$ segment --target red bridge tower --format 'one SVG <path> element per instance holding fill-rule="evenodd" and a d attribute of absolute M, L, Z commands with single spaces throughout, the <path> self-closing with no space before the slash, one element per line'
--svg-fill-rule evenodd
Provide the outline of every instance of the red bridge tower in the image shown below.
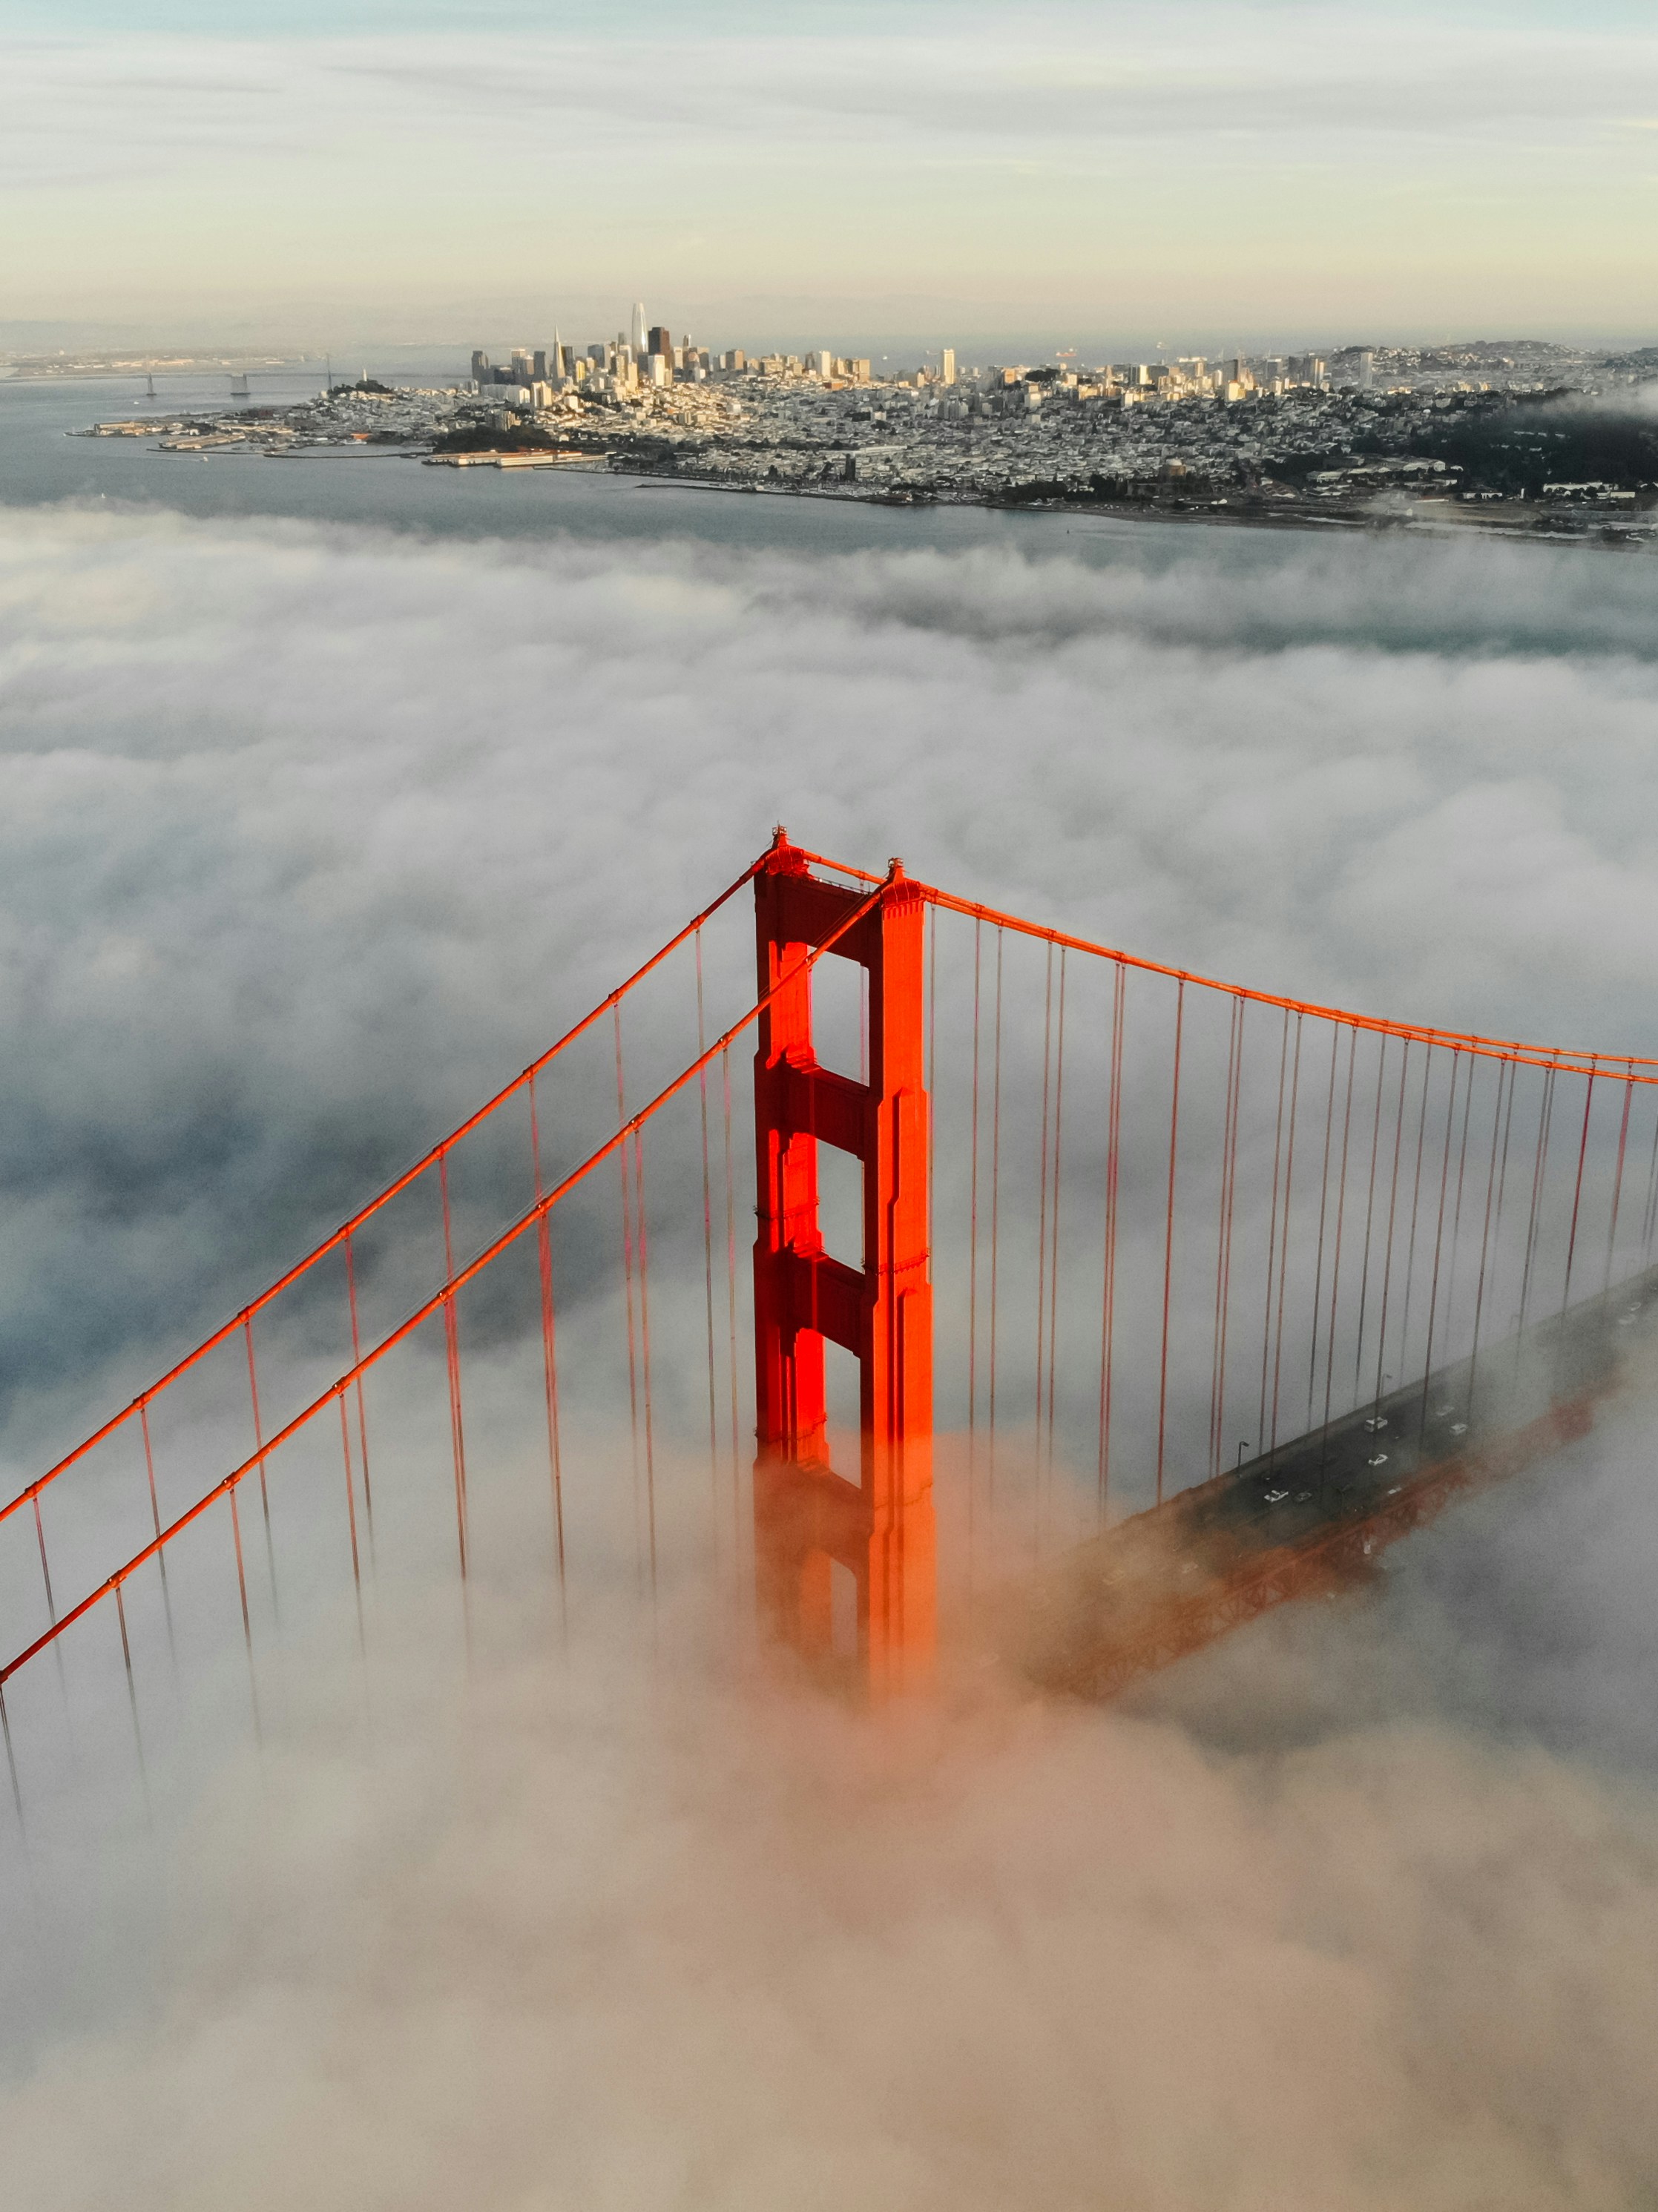
<path fill-rule="evenodd" d="M 755 1252 L 757 1441 L 755 1480 L 756 1582 L 763 1620 L 812 1663 L 834 1670 L 833 1567 L 847 1569 L 857 1587 L 857 1674 L 876 1695 L 920 1686 L 930 1676 L 936 1638 L 934 1516 L 932 1493 L 932 1332 L 929 1206 L 930 1127 L 924 1050 L 924 900 L 896 861 L 875 904 L 827 952 L 859 963 L 868 974 L 868 1083 L 858 1083 L 819 1066 L 814 1050 L 810 949 L 825 944 L 870 896 L 817 879 L 780 831 L 756 884 L 759 994 L 763 1000 L 793 969 L 802 969 L 761 1012 L 756 1066 L 757 1234 Z M 826 1254 L 818 1215 L 817 1146 L 833 1144 L 863 1164 L 863 1268 L 857 1271 Z M 859 1466 L 855 1480 L 829 1464 L 824 1342 L 840 1344 L 859 1360 Z"/>

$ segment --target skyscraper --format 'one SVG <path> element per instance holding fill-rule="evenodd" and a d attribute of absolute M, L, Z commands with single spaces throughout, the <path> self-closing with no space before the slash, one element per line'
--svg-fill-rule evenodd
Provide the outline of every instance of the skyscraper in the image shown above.
<path fill-rule="evenodd" d="M 632 321 L 631 343 L 635 356 L 642 356 L 647 350 L 647 337 L 645 311 L 642 302 L 636 301 L 634 306 Z"/>
<path fill-rule="evenodd" d="M 943 349 L 941 356 L 940 382 L 946 386 L 954 386 L 957 380 L 957 368 L 956 356 L 953 349 L 947 348 Z"/>

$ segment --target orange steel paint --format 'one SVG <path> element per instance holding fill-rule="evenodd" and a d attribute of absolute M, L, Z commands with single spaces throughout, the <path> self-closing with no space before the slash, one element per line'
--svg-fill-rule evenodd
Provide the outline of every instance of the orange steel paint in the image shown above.
<path fill-rule="evenodd" d="M 757 1596 L 768 1630 L 819 1670 L 848 1676 L 877 1698 L 926 1686 L 936 1646 L 935 1534 L 932 1488 L 932 1318 L 928 1200 L 930 1129 L 924 1054 L 924 896 L 896 862 L 872 908 L 847 928 L 868 894 L 823 881 L 780 832 L 755 878 L 759 990 L 762 1001 L 755 1067 L 757 1233 L 754 1255 L 757 1447 L 754 1482 Z M 858 1083 L 819 1066 L 814 1048 L 808 951 L 834 939 L 833 952 L 861 963 L 868 975 L 868 1082 Z M 829 1143 L 863 1164 L 864 1267 L 856 1271 L 827 1255 L 818 1216 L 817 1146 Z M 839 1343 L 859 1361 L 859 1463 L 855 1475 L 829 1462 L 824 1342 Z M 831 1631 L 831 1577 L 835 1563 L 850 1571 L 857 1585 L 858 1650 L 836 1662 Z"/>

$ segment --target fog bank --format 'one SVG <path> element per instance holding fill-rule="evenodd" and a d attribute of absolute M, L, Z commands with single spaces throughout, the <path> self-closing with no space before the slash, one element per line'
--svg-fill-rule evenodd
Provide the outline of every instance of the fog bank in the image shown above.
<path fill-rule="evenodd" d="M 877 1725 L 765 1677 L 714 1633 L 695 1663 L 653 1674 L 631 1634 L 558 1656 L 526 1627 L 459 1681 L 383 1670 L 367 1728 L 325 1686 L 220 1780 L 164 1859 L 171 1905 L 152 1948 L 126 1927 L 119 1868 L 89 1904 L 52 2034 L 19 2033 L 0 2111 L 9 2190 L 28 2207 L 1109 2207 L 1171 2212 L 1638 2206 L 1658 2184 L 1649 2075 L 1658 1917 L 1649 1421 L 1639 1402 L 1606 1440 L 1406 1548 L 1382 1590 L 1272 1622 L 1113 1714 L 1041 1705 L 1005 1684 Z M 456 546 L 356 532 L 57 511 L 0 516 L 0 728 L 12 800 L 0 829 L 0 1158 L 10 1231 L 0 1313 L 11 1464 L 132 1389 L 538 1048 L 750 859 L 780 818 L 801 839 L 1194 969 L 1362 1009 L 1618 1050 L 1655 1049 L 1649 969 L 1658 886 L 1658 570 L 1570 553 L 1150 536 L 1090 561 L 998 552 L 762 558 L 695 547 Z"/>

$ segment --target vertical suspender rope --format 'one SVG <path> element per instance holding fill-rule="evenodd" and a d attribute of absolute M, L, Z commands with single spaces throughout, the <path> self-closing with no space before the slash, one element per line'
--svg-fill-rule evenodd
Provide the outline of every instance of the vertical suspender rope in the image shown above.
<path fill-rule="evenodd" d="M 1274 1139 L 1273 1166 L 1270 1212 L 1261 1358 L 1260 1401 L 1257 1435 L 1257 1452 L 1265 1453 L 1266 1447 L 1267 1416 L 1267 1388 L 1272 1335 L 1278 1240 L 1278 1211 L 1282 1163 L 1284 1105 L 1288 1077 L 1290 1014 L 1287 1006 L 1283 1014 Z"/>
<path fill-rule="evenodd" d="M 979 1182 L 981 944 L 982 921 L 975 915 L 974 941 L 973 1024 L 971 1071 L 970 1120 L 968 1392 L 968 1497 L 969 1584 L 971 1592 L 975 1577 L 977 1422 L 977 1370 L 978 1185 Z"/>
<path fill-rule="evenodd" d="M 1374 1115 L 1368 1182 L 1363 1243 L 1361 1261 L 1359 1297 L 1356 1333 L 1353 1401 L 1356 1406 L 1362 1401 L 1361 1377 L 1363 1362 L 1364 1331 L 1368 1301 L 1377 1166 L 1379 1162 L 1380 1130 L 1389 1039 L 1385 1031 L 1381 1037 L 1376 1073 Z"/>
<path fill-rule="evenodd" d="M 1552 1127 L 1554 1071 L 1552 1067 L 1545 1073 L 1540 1110 L 1539 1126 L 1517 1323 L 1520 1336 L 1523 1336 L 1529 1303 L 1533 1268 L 1538 1237 L 1542 1193 L 1546 1176 L 1547 1155 Z M 1516 1359 L 1519 1356 L 1519 1343 L 1516 1340 Z"/>
<path fill-rule="evenodd" d="M 562 1476 L 562 1448 L 556 1355 L 556 1318 L 550 1237 L 550 1212 L 542 1212 L 537 1223 L 537 1255 L 546 1420 L 562 1630 L 568 1631 L 568 1581 Z M 544 1195 L 544 1177 L 535 1077 L 532 1070 L 529 1087 L 534 1189 L 537 1202 Z"/>
<path fill-rule="evenodd" d="M 1622 1109 L 1602 1290 L 1603 1296 L 1610 1289 L 1625 1161 L 1628 1132 L 1634 1089 L 1632 1061 L 1629 1066 Z"/>
<path fill-rule="evenodd" d="M 58 1617 L 45 1538 L 39 1495 L 37 1491 L 31 1501 L 33 1519 L 37 1534 L 37 1543 L 49 1620 L 52 1626 L 56 1626 Z"/>
<path fill-rule="evenodd" d="M 1376 1399 L 1379 1406 L 1386 1375 L 1384 1369 L 1399 1177 L 1404 1127 L 1404 1115 L 1412 1039 L 1406 1038 L 1401 1060 L 1399 1091 L 1394 1110 L 1394 1145 L 1390 1179 L 1382 1298 L 1378 1328 Z"/>
<path fill-rule="evenodd" d="M 1500 1255 L 1503 1218 L 1505 1203 L 1507 1176 L 1510 1152 L 1515 1096 L 1519 1083 L 1520 1069 L 1517 1062 L 1509 1065 L 1509 1097 L 1503 1116 L 1501 1161 L 1498 1172 L 1496 1207 L 1491 1241 L 1493 1265 L 1497 1263 Z"/>
<path fill-rule="evenodd" d="M 1327 1210 L 1329 1170 L 1333 1143 L 1333 1108 L 1340 1028 L 1333 1023 L 1331 1026 L 1331 1060 L 1327 1097 L 1327 1117 L 1321 1176 L 1315 1271 L 1313 1297 L 1305 1428 L 1311 1429 L 1321 1310 L 1325 1240 Z"/>
<path fill-rule="evenodd" d="M 1236 1048 L 1236 1000 L 1229 1008 L 1228 1054 L 1224 1086 L 1224 1113 L 1218 1188 L 1216 1212 L 1217 1242 L 1214 1297 L 1212 1321 L 1212 1368 L 1207 1462 L 1211 1479 L 1218 1473 L 1218 1421 L 1219 1341 L 1231 1126 L 1231 1091 Z"/>
<path fill-rule="evenodd" d="M 355 1505 L 355 1487 L 344 1389 L 341 1389 L 338 1397 L 349 1528 L 360 1656 L 366 1656 L 366 1650 L 357 1528 Z"/>
<path fill-rule="evenodd" d="M 21 1838 L 27 1853 L 27 1829 L 3 1685 L 0 1686 L 0 1735 L 3 1735 L 11 1792 Z"/>
<path fill-rule="evenodd" d="M 1167 1188 L 1167 1210 L 1162 1315 L 1156 1480 L 1157 1502 L 1161 1504 L 1163 1496 L 1175 1209 L 1184 1007 L 1185 976 L 1178 978 L 1172 1083 Z"/>
<path fill-rule="evenodd" d="M 228 1496 L 240 1609 L 248 1665 L 251 1701 L 256 1742 L 263 1747 L 263 1729 L 251 1632 L 251 1618 L 247 1594 L 245 1562 L 240 1521 L 238 1485 L 230 1486 Z"/>
<path fill-rule="evenodd" d="M 737 1332 L 737 1270 L 736 1216 L 729 1045 L 721 1051 L 727 1266 L 727 1304 L 729 1362 L 728 1395 L 730 1423 L 731 1474 L 734 1544 L 741 1545 L 741 1484 L 738 1401 L 738 1364 Z"/>
<path fill-rule="evenodd" d="M 1458 1170 L 1453 1209 L 1451 1253 L 1447 1287 L 1444 1342 L 1448 1345 L 1455 1341 L 1457 1276 L 1460 1251 L 1461 1224 L 1467 1170 L 1472 1105 L 1480 1063 L 1476 1057 L 1469 1056 L 1459 1146 Z"/>
<path fill-rule="evenodd" d="M 258 1465 L 262 1512 L 273 1607 L 273 1620 L 281 1623 L 265 1463 L 261 1452 Z M 262 1424 L 252 1328 L 251 1314 L 243 1320 L 256 1450 L 263 1446 Z"/>
<path fill-rule="evenodd" d="M 633 1139 L 635 1184 L 635 1218 L 637 1230 L 649 1577 L 653 1603 L 657 1595 L 658 1569 L 653 1447 L 653 1419 L 648 1293 L 648 1239 L 643 1159 L 644 1132 L 642 1126 L 635 1128 Z"/>
<path fill-rule="evenodd" d="M 1300 1067 L 1303 1041 L 1303 1016 L 1298 1012 L 1296 1018 L 1296 1037 L 1292 1064 L 1288 1141 L 1285 1161 L 1283 1223 L 1279 1243 L 1279 1264 L 1273 1364 L 1269 1450 L 1275 1459 L 1278 1445 L 1279 1391 L 1290 1248 Z"/>
<path fill-rule="evenodd" d="M 1114 984 L 1110 1076 L 1108 1104 L 1107 1164 L 1104 1218 L 1099 1412 L 1098 1514 L 1101 1525 L 1104 1525 L 1108 1510 L 1114 1358 L 1114 1288 L 1119 1182 L 1122 1060 L 1125 1024 L 1126 967 L 1121 960 L 1116 963 Z"/>
<path fill-rule="evenodd" d="M 469 1577 L 468 1504 L 459 1371 L 458 1325 L 453 1293 L 444 1297 L 443 1308 L 460 1574 L 464 1587 Z M 446 1150 L 440 1154 L 440 1187 L 442 1217 L 446 1282 L 452 1284 L 454 1276 Z"/>
<path fill-rule="evenodd" d="M 1050 1243 L 1049 1334 L 1047 1417 L 1048 1441 L 1048 1464 L 1051 1476 L 1054 1451 L 1056 1373 L 1063 1152 L 1063 1097 L 1065 1074 L 1066 1014 L 1066 950 L 1060 948 L 1055 1088 L 1053 1224 Z"/>
<path fill-rule="evenodd" d="M 359 1370 L 354 1385 L 357 1412 L 361 1463 L 371 1576 L 375 1570 L 376 1556 L 363 1381 Z M 360 1370 L 361 1356 L 358 1305 L 355 1271 L 354 1245 L 349 1231 L 344 1240 L 353 1370 Z"/>
<path fill-rule="evenodd" d="M 992 1136 L 989 1365 L 987 1417 L 987 1490 L 993 1506 L 995 1492 L 998 1358 L 1000 1110 L 1002 1059 L 1003 962 L 1005 932 L 998 926 L 996 989 L 993 1055 L 993 1091 Z"/>
<path fill-rule="evenodd" d="M 1433 1368 L 1433 1343 L 1437 1310 L 1442 1243 L 1449 1184 L 1449 1171 L 1457 1085 L 1461 1069 L 1461 1048 L 1455 1048 L 1453 1054 L 1447 1102 L 1441 1186 L 1438 1201 L 1424 1364 L 1423 1394 L 1418 1433 L 1424 1434 L 1429 1409 L 1429 1390 Z"/>
<path fill-rule="evenodd" d="M 1569 1301 L 1570 1284 L 1576 1242 L 1594 1089 L 1598 1070 L 1593 1060 L 1586 1080 L 1585 1101 L 1571 1212 L 1561 1305 L 1563 1313 Z"/>
<path fill-rule="evenodd" d="M 720 1480 L 714 1309 L 711 1174 L 708 1084 L 706 1066 L 699 1070 L 699 1094 L 705 1269 L 705 1310 L 708 1364 L 708 1397 L 711 1495 L 716 1505 L 712 1533 L 717 1559 L 719 1547 L 718 1492 Z M 695 937 L 698 1055 L 701 1059 L 706 1046 L 701 931 L 698 929 Z"/>
<path fill-rule="evenodd" d="M 617 1158 L 621 1198 L 627 1334 L 633 1505 L 636 1563 L 642 1588 L 644 1578 L 644 1555 L 641 1528 L 640 1488 L 639 1408 L 636 1330 L 634 1291 L 632 1204 L 628 1143 L 624 1140 L 618 1149 Z M 626 1111 L 620 1000 L 614 1008 L 615 1054 L 618 1123 L 625 1127 Z"/>
<path fill-rule="evenodd" d="M 151 1435 L 149 1424 L 147 1402 L 141 1400 L 139 1411 L 153 1529 L 159 1544 L 161 1530 Z M 165 1547 L 159 1547 L 155 1555 L 161 1579 L 171 1665 L 175 1691 L 178 1687 L 177 1653 L 167 1566 Z"/>
<path fill-rule="evenodd" d="M 124 1662 L 130 1711 L 147 1823 L 153 1823 L 148 1774 L 137 1700 L 130 1640 L 125 1607 L 125 1586 L 118 1582 L 115 1591 L 117 1615 Z"/>
<path fill-rule="evenodd" d="M 1461 1048 L 1453 1047 L 1442 1147 L 1442 1180 L 1436 1218 L 1436 1232 L 1430 1280 L 1430 1304 L 1424 1356 L 1424 1387 L 1433 1366 L 1433 1348 L 1445 1218 L 1449 1190 L 1449 1170 L 1458 1086 L 1462 1072 Z"/>
<path fill-rule="evenodd" d="M 1468 1396 L 1472 1417 L 1480 1346 L 1489 1254 L 1495 1250 L 1492 1238 L 1493 1200 L 1497 1178 L 1499 1133 L 1503 1137 L 1503 1165 L 1506 1170 L 1508 1121 L 1511 1121 L 1514 1079 L 1517 1071 L 1511 1062 L 1499 1062 L 1497 1097 L 1494 1103 L 1487 1189 L 1482 1228 L 1469 1371 Z M 1505 1090 L 1507 1094 L 1507 1115 L 1505 1119 Z"/>
<path fill-rule="evenodd" d="M 1658 1223 L 1658 1093 L 1655 1093 L 1655 1126 L 1642 1227 L 1643 1267 L 1650 1266 L 1655 1226 Z"/>
<path fill-rule="evenodd" d="M 1400 1379 L 1402 1385 L 1409 1370 L 1409 1322 L 1414 1279 L 1414 1260 L 1418 1234 L 1420 1194 L 1429 1097 L 1436 1056 L 1430 1046 L 1425 1060 L 1413 1176 L 1412 1206 L 1407 1246 L 1404 1299 L 1401 1316 Z M 1423 1372 L 1425 1380 L 1428 1367 L 1424 1364 Z"/>
<path fill-rule="evenodd" d="M 1341 1273 L 1345 1194 L 1347 1180 L 1357 1048 L 1357 1028 L 1349 1025 L 1349 1060 L 1346 1078 L 1341 1148 L 1338 1179 L 1338 1196 L 1328 1322 L 1326 1345 L 1326 1376 L 1320 1464 L 1320 1494 L 1322 1498 L 1326 1457 L 1333 1403 L 1333 1372 Z"/>
<path fill-rule="evenodd" d="M 1054 949 L 1051 941 L 1047 946 L 1040 1151 L 1035 1354 L 1033 1419 L 1033 1498 L 1037 1553 L 1041 1550 L 1043 1483 L 1042 1455 L 1042 1421 L 1048 1266 L 1049 1128 L 1053 1012 Z"/>
<path fill-rule="evenodd" d="M 36 1490 L 31 1500 L 50 1624 L 55 1628 L 58 1620 L 46 1544 L 39 1492 Z M 55 1668 L 64 1705 L 66 1726 L 72 1726 L 66 1672 L 61 1640 L 54 1638 L 53 1647 Z"/>
<path fill-rule="evenodd" d="M 1224 1449 L 1227 1361 L 1230 1324 L 1231 1258 L 1235 1222 L 1238 1152 L 1242 1102 L 1243 1050 L 1247 1003 L 1241 994 L 1234 994 L 1229 1025 L 1229 1060 L 1222 1174 L 1222 1194 L 1218 1253 L 1214 1353 L 1212 1384 L 1212 1476 L 1218 1476 Z"/>
<path fill-rule="evenodd" d="M 1504 1112 L 1502 1143 L 1502 1153 L 1497 1184 L 1496 1216 L 1492 1233 L 1492 1247 L 1494 1257 L 1499 1247 L 1511 1138 L 1515 1101 L 1520 1072 L 1518 1063 L 1510 1063 L 1508 1103 Z"/>
<path fill-rule="evenodd" d="M 1217 1249 L 1214 1302 L 1212 1332 L 1212 1372 L 1208 1463 L 1211 1479 L 1218 1474 L 1221 1422 L 1221 1333 L 1225 1253 L 1230 1218 L 1230 1181 L 1232 1157 L 1234 1100 L 1233 1089 L 1236 1065 L 1238 1002 L 1235 996 L 1229 1008 L 1228 1054 L 1225 1074 L 1219 1188 L 1217 1207 Z"/>

